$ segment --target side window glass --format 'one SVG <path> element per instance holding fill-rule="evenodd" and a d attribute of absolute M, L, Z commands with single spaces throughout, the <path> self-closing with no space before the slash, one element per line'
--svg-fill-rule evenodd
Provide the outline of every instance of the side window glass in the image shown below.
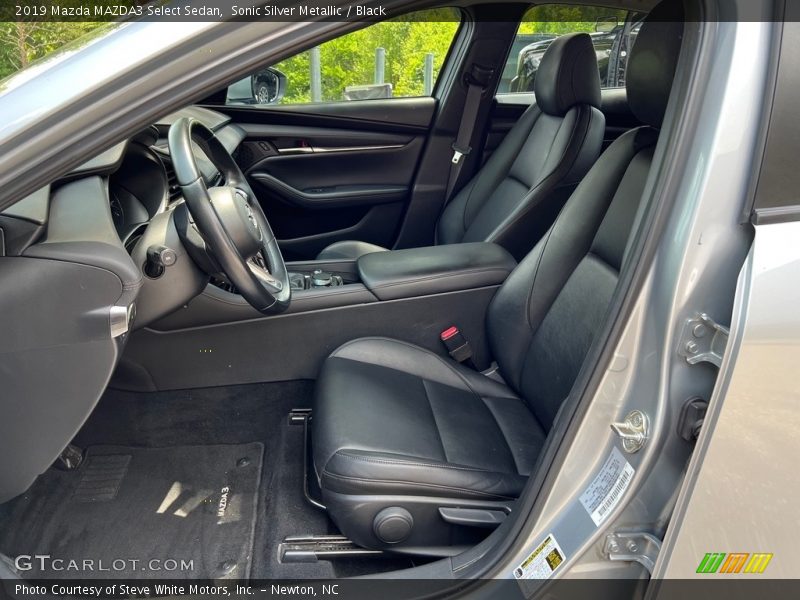
<path fill-rule="evenodd" d="M 521 22 L 503 71 L 498 93 L 533 92 L 533 84 L 541 60 L 552 41 L 562 35 L 578 32 L 586 32 L 591 36 L 597 58 L 598 69 L 602 87 L 616 87 L 624 84 L 626 46 L 632 42 L 633 33 L 631 15 L 628 11 L 591 6 L 549 4 L 536 6 L 527 11 Z"/>
<path fill-rule="evenodd" d="M 627 60 L 642 24 L 645 15 L 635 15 L 626 25 L 620 44 L 619 55 L 617 63 L 616 82 L 616 86 L 621 87 L 625 85 L 625 76 L 627 65 Z"/>
<path fill-rule="evenodd" d="M 324 103 L 369 99 L 424 96 L 431 95 L 438 76 L 459 28 L 461 12 L 454 8 L 440 8 L 412 13 L 400 18 L 377 23 L 327 42 L 275 64 L 229 86 L 225 104 L 273 105 L 284 104 Z"/>

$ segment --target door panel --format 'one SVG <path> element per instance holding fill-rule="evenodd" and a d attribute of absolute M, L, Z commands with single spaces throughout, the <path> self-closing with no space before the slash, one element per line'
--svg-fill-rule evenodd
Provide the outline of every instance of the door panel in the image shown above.
<path fill-rule="evenodd" d="M 436 106 L 435 99 L 428 97 L 253 108 L 239 106 L 213 108 L 229 115 L 246 135 L 235 156 L 269 218 L 287 260 L 312 259 L 326 246 L 338 240 L 356 239 L 389 247 L 393 245 L 408 201 L 413 180 L 427 137 Z"/>

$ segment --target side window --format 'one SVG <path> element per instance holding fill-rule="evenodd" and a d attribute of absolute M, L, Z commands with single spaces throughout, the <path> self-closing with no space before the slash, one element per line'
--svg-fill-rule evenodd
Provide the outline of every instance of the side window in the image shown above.
<path fill-rule="evenodd" d="M 275 64 L 229 86 L 225 104 L 299 104 L 317 102 L 336 102 L 367 99 L 426 96 L 431 95 L 437 78 L 459 28 L 461 12 L 454 8 L 441 8 L 415 12 L 396 19 L 379 22 L 327 42 Z"/>
<path fill-rule="evenodd" d="M 624 85 L 626 59 L 644 15 L 621 10 L 590 6 L 548 4 L 536 6 L 527 11 L 521 22 L 504 69 L 498 93 L 533 92 L 535 77 L 541 60 L 548 46 L 559 36 L 576 32 L 586 32 L 591 36 L 596 54 L 599 73 L 602 87 L 618 87 Z"/>

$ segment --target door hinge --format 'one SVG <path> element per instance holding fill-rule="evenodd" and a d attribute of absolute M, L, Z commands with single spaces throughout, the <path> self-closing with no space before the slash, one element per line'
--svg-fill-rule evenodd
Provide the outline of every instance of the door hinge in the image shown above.
<path fill-rule="evenodd" d="M 661 540 L 649 533 L 641 532 L 614 532 L 606 536 L 604 547 L 604 554 L 612 561 L 631 561 L 639 563 L 652 575 L 657 557 L 661 548 Z"/>
<path fill-rule="evenodd" d="M 678 350 L 679 355 L 683 356 L 689 364 L 693 365 L 702 362 L 708 362 L 716 366 L 720 367 L 729 336 L 729 329 L 717 323 L 706 314 L 702 313 L 687 320 L 682 333 Z"/>

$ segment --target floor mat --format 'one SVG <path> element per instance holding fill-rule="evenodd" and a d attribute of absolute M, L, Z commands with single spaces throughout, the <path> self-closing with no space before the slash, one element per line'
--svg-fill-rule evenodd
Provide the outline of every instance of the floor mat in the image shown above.
<path fill-rule="evenodd" d="M 150 448 L 115 446 L 94 446 L 88 449 L 84 462 L 77 471 L 67 472 L 52 469 L 40 477 L 27 493 L 10 503 L 0 535 L 0 551 L 10 555 L 50 555 L 50 559 L 36 563 L 25 577 L 87 577 L 86 564 L 100 577 L 205 578 L 245 578 L 250 576 L 262 469 L 263 446 L 260 442 L 236 445 L 215 445 Z"/>

